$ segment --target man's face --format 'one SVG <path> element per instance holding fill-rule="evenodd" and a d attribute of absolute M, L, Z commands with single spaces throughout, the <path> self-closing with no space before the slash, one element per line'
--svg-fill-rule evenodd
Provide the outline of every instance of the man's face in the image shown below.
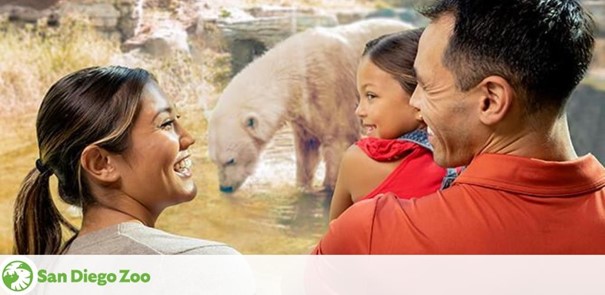
<path fill-rule="evenodd" d="M 455 84 L 455 79 L 452 72 L 445 68 L 442 61 L 454 26 L 455 18 L 449 15 L 444 15 L 427 26 L 419 42 L 418 54 L 415 60 L 414 66 L 418 81 L 418 85 L 409 103 L 419 109 L 425 122 L 428 126 L 429 140 L 434 148 L 434 159 L 437 164 L 444 167 L 453 167 L 467 165 L 472 159 L 474 155 L 481 147 L 477 146 L 476 131 L 481 128 L 478 115 L 480 110 L 478 92 L 472 89 L 465 92 L 460 91 Z"/>

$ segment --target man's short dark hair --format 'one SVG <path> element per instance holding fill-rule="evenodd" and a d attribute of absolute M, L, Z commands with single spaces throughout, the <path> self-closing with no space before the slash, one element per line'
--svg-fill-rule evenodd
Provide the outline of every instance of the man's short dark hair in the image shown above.
<path fill-rule="evenodd" d="M 456 18 L 453 33 L 443 57 L 443 64 L 455 74 L 457 86 L 461 91 L 466 91 L 477 85 L 483 79 L 491 75 L 501 76 L 509 82 L 519 96 L 525 99 L 526 110 L 529 114 L 542 109 L 562 111 L 567 100 L 573 90 L 582 79 L 592 58 L 595 25 L 591 17 L 577 0 L 438 0 L 435 4 L 422 10 L 423 14 L 433 20 L 450 13 Z"/>

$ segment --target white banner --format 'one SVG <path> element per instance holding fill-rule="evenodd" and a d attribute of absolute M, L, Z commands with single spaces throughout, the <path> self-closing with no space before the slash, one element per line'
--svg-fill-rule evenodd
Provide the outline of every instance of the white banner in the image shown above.
<path fill-rule="evenodd" d="M 245 255 L 241 256 L 0 256 L 0 269 L 2 273 L 2 292 L 9 294 L 210 294 L 429 294 L 604 294 L 604 275 L 605 256 L 483 256 L 479 255 L 463 256 L 359 256 Z"/>

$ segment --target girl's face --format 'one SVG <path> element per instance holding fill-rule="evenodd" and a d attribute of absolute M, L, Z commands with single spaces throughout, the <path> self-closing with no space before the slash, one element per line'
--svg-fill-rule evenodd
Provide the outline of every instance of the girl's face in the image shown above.
<path fill-rule="evenodd" d="M 158 214 L 168 206 L 192 200 L 195 196 L 197 189 L 192 177 L 190 153 L 188 149 L 195 141 L 180 123 L 178 114 L 173 106 L 154 82 L 150 82 L 144 88 L 141 99 L 142 106 L 138 117 L 134 123 L 131 133 L 129 148 L 117 158 L 117 165 L 120 170 L 122 188 L 125 193 L 139 202 L 152 212 Z"/>
<path fill-rule="evenodd" d="M 358 106 L 355 112 L 357 116 L 361 119 L 363 127 L 368 136 L 386 139 L 395 139 L 406 133 L 410 132 L 423 126 L 418 109 L 414 108 L 409 104 L 410 94 L 406 93 L 395 78 L 390 74 L 384 71 L 377 66 L 365 55 L 360 62 L 357 72 L 357 87 L 360 98 Z"/>

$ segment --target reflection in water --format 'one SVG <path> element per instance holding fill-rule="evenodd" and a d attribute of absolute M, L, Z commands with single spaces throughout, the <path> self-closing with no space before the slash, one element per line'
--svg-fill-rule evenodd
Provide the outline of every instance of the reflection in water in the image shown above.
<path fill-rule="evenodd" d="M 273 138 L 268 144 L 260 158 L 256 172 L 248 178 L 246 182 L 242 188 L 257 191 L 262 191 L 270 188 L 277 184 L 282 185 L 295 185 L 296 174 L 296 161 L 294 151 L 292 129 L 287 125 L 274 134 Z M 325 172 L 325 164 L 321 162 L 315 174 L 314 185 L 321 186 L 320 180 L 323 179 Z"/>
<path fill-rule="evenodd" d="M 251 210 L 251 222 L 264 226 L 282 229 L 288 234 L 296 236 L 318 239 L 325 231 L 329 215 L 329 205 L 331 193 L 323 191 L 311 192 L 305 192 L 301 190 L 284 190 L 292 191 L 294 195 L 276 197 L 276 190 L 284 186 L 295 186 L 296 161 L 294 153 L 292 130 L 287 126 L 277 132 L 272 140 L 268 144 L 260 159 L 256 172 L 250 176 L 240 190 L 249 192 L 251 195 L 247 203 L 251 207 L 256 207 L 256 202 L 250 200 L 259 199 L 272 202 L 271 204 L 266 204 L 265 210 Z M 325 171 L 325 166 L 322 162 L 318 167 L 315 177 L 315 186 L 320 187 Z"/>

